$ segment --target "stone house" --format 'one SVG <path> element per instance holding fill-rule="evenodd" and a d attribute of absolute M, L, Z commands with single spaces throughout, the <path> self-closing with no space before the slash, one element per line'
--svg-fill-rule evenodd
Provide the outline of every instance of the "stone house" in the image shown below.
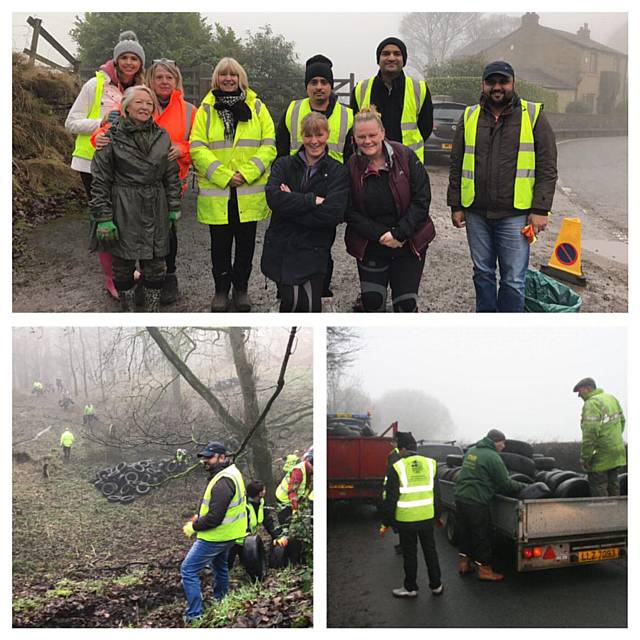
<path fill-rule="evenodd" d="M 628 55 L 592 40 L 587 22 L 580 27 L 576 34 L 540 25 L 538 14 L 531 12 L 523 15 L 519 29 L 504 37 L 492 39 L 479 39 L 456 51 L 453 58 L 476 57 L 480 56 L 488 61 L 502 59 L 510 61 L 516 73 L 516 77 L 554 91 L 558 94 L 558 110 L 563 113 L 570 102 L 579 101 L 585 103 L 592 113 L 607 113 L 617 104 L 627 99 Z"/>

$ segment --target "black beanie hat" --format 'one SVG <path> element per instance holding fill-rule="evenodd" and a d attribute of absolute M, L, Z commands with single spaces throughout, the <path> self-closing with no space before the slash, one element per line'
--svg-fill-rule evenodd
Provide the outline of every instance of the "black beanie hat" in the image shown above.
<path fill-rule="evenodd" d="M 397 46 L 401 51 L 403 58 L 403 68 L 407 63 L 407 49 L 405 43 L 401 40 L 395 37 L 389 37 L 380 42 L 376 50 L 376 63 L 379 64 L 380 55 L 385 46 L 392 44 Z"/>
<path fill-rule="evenodd" d="M 327 80 L 333 89 L 334 82 L 332 70 L 332 61 L 326 57 L 320 54 L 318 54 L 313 56 L 306 61 L 305 76 L 305 87 L 313 77 L 321 77 Z"/>
<path fill-rule="evenodd" d="M 411 432 L 397 432 L 395 438 L 399 449 L 400 448 L 410 450 L 415 450 L 417 446 L 414 436 Z"/>

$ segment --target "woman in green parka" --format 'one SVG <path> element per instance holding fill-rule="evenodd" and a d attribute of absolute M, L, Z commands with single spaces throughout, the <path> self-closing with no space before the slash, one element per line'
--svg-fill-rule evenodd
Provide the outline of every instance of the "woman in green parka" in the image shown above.
<path fill-rule="evenodd" d="M 169 252 L 170 225 L 180 217 L 180 202 L 181 186 L 176 162 L 167 159 L 172 144 L 168 133 L 154 122 L 153 117 L 158 108 L 154 93 L 147 86 L 136 86 L 126 90 L 122 103 L 122 114 L 117 122 L 108 132 L 111 143 L 96 151 L 92 161 L 91 172 L 93 177 L 90 207 L 92 218 L 92 245 L 103 247 L 113 255 L 113 279 L 124 311 L 134 311 L 134 274 L 138 260 L 142 267 L 146 311 L 157 311 L 166 268 L 165 257 Z"/>

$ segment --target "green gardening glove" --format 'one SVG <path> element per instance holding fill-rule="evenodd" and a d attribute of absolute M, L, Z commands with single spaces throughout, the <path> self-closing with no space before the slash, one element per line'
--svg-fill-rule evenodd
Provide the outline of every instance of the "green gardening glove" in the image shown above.
<path fill-rule="evenodd" d="M 173 222 L 174 222 L 180 219 L 181 215 L 181 210 L 176 210 L 178 211 L 173 211 L 169 212 L 169 220 Z"/>
<path fill-rule="evenodd" d="M 112 221 L 106 221 L 98 223 L 96 231 L 96 237 L 99 243 L 108 243 L 113 242 L 118 240 L 118 229 Z"/>

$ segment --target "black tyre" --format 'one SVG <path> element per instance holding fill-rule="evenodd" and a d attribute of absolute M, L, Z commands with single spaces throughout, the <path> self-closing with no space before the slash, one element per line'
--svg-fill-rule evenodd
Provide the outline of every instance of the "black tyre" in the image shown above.
<path fill-rule="evenodd" d="M 452 481 L 451 475 L 454 470 L 455 472 L 455 468 L 449 468 L 449 467 L 444 470 L 442 477 L 445 480 Z"/>
<path fill-rule="evenodd" d="M 453 469 L 451 475 L 451 481 L 456 482 L 462 470 L 462 468 L 460 467 L 456 467 L 458 468 Z"/>
<path fill-rule="evenodd" d="M 127 465 L 126 466 L 126 462 L 122 462 L 115 466 L 114 472 L 115 471 L 116 471 L 120 472 L 124 470 Z"/>
<path fill-rule="evenodd" d="M 178 466 L 176 462 L 174 461 L 169 461 L 166 466 L 166 470 L 169 474 L 173 473 L 177 470 Z"/>
<path fill-rule="evenodd" d="M 139 475 L 139 481 L 144 483 L 148 483 L 152 477 L 150 473 L 146 472 L 144 472 Z"/>
<path fill-rule="evenodd" d="M 135 492 L 140 495 L 143 495 L 147 493 L 151 490 L 151 488 L 149 484 L 144 482 L 139 482 L 135 487 Z"/>
<path fill-rule="evenodd" d="M 134 483 L 138 482 L 139 478 L 139 476 L 138 472 L 134 471 L 129 471 L 124 474 L 124 476 L 128 483 Z"/>
<path fill-rule="evenodd" d="M 252 580 L 262 580 L 266 574 L 268 562 L 263 542 L 259 535 L 250 535 L 245 538 L 241 554 L 241 559 L 242 563 Z"/>
<path fill-rule="evenodd" d="M 135 495 L 126 495 L 128 496 L 123 496 L 120 500 L 120 502 L 124 504 L 128 504 L 132 503 L 135 499 Z"/>
<path fill-rule="evenodd" d="M 119 488 L 117 484 L 113 482 L 104 482 L 101 488 L 103 495 L 107 496 L 111 496 L 117 493 Z"/>
<path fill-rule="evenodd" d="M 111 503 L 121 502 L 121 496 L 117 495 L 110 495 L 108 496 L 107 497 L 107 501 Z"/>
<path fill-rule="evenodd" d="M 555 490 L 554 495 L 555 498 L 568 498 L 589 497 L 590 493 L 589 484 L 586 478 L 582 477 L 574 477 L 565 480 L 558 485 Z"/>
<path fill-rule="evenodd" d="M 143 472 L 146 470 L 146 466 L 140 462 L 133 464 L 133 470 L 139 472 Z"/>
<path fill-rule="evenodd" d="M 517 454 L 531 459 L 533 458 L 533 447 L 528 443 L 524 441 L 506 439 L 505 443 L 505 447 L 503 451 L 507 453 Z"/>
<path fill-rule="evenodd" d="M 446 464 L 451 467 L 461 467 L 464 455 L 449 454 L 446 458 Z"/>
<path fill-rule="evenodd" d="M 519 499 L 523 500 L 542 499 L 551 497 L 552 493 L 548 486 L 543 482 L 535 482 L 522 489 L 518 496 Z"/>
<path fill-rule="evenodd" d="M 577 477 L 579 475 L 575 472 L 571 471 L 559 471 L 551 474 L 548 478 L 547 484 L 555 496 L 557 487 L 566 480 Z"/>
<path fill-rule="evenodd" d="M 504 451 L 499 454 L 504 462 L 508 470 L 525 474 L 531 478 L 535 477 L 535 464 L 531 458 L 519 454 L 504 452 Z"/>
<path fill-rule="evenodd" d="M 286 567 L 288 564 L 288 559 L 286 551 L 286 547 L 274 545 L 271 549 L 269 557 L 269 567 L 277 569 Z"/>
<path fill-rule="evenodd" d="M 453 512 L 447 512 L 445 522 L 445 534 L 448 541 L 452 546 L 457 546 L 458 538 L 456 520 L 455 516 Z"/>
<path fill-rule="evenodd" d="M 513 472 L 509 474 L 510 478 L 515 481 L 522 482 L 527 484 L 531 484 L 532 482 L 532 478 L 524 474 L 515 472 Z"/>
<path fill-rule="evenodd" d="M 627 473 L 619 474 L 620 494 L 622 496 L 627 496 L 628 494 L 628 480 L 627 482 L 628 475 Z"/>
<path fill-rule="evenodd" d="M 448 468 L 448 466 L 444 463 L 442 463 L 438 462 L 436 468 L 436 477 L 439 478 L 443 478 L 445 473 Z"/>
<path fill-rule="evenodd" d="M 536 458 L 545 457 L 545 454 L 536 452 L 535 451 L 532 455 L 535 461 Z"/>
<path fill-rule="evenodd" d="M 131 496 L 135 494 L 136 492 L 136 485 L 130 484 L 125 484 L 125 485 L 121 487 L 120 493 L 124 496 Z"/>
<path fill-rule="evenodd" d="M 111 474 L 111 470 L 109 469 L 105 469 L 98 472 L 98 475 L 101 479 L 106 480 Z"/>
<path fill-rule="evenodd" d="M 545 456 L 534 458 L 535 468 L 538 470 L 550 470 L 555 468 L 556 462 L 555 457 Z"/>

